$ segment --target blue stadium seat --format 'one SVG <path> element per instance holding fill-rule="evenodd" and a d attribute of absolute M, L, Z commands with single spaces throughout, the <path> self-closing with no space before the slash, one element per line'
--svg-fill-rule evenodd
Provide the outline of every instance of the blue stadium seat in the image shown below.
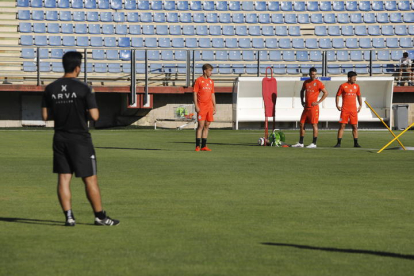
<path fill-rule="evenodd" d="M 279 36 L 287 36 L 288 34 L 287 26 L 276 26 L 276 35 Z"/>
<path fill-rule="evenodd" d="M 194 13 L 193 18 L 193 22 L 196 23 L 205 23 L 205 17 L 204 13 Z"/>
<path fill-rule="evenodd" d="M 242 1 L 241 5 L 241 9 L 244 11 L 252 11 L 254 10 L 254 6 L 253 1 Z"/>
<path fill-rule="evenodd" d="M 250 26 L 248 29 L 248 31 L 249 35 L 254 36 L 259 36 L 261 35 L 261 31 L 260 26 Z"/>
<path fill-rule="evenodd" d="M 32 27 L 31 23 L 25 22 L 20 22 L 19 25 L 19 32 L 24 33 L 31 33 L 32 31 Z"/>
<path fill-rule="evenodd" d="M 322 24 L 323 22 L 323 17 L 321 13 L 312 13 L 311 16 L 311 23 L 316 24 Z"/>
<path fill-rule="evenodd" d="M 209 34 L 213 36 L 216 36 L 221 35 L 221 26 L 217 25 L 211 25 L 209 28 Z"/>
<path fill-rule="evenodd" d="M 409 26 L 408 24 L 408 34 L 410 35 L 414 35 L 414 24 L 410 24 Z"/>
<path fill-rule="evenodd" d="M 179 48 L 183 48 L 184 46 L 184 38 L 173 38 L 172 41 L 172 47 Z"/>
<path fill-rule="evenodd" d="M 371 36 L 376 36 L 381 35 L 380 26 L 378 25 L 372 25 L 368 26 L 368 34 Z"/>
<path fill-rule="evenodd" d="M 310 22 L 309 14 L 301 13 L 303 14 L 298 14 L 297 16 L 297 20 L 299 24 L 309 24 Z"/>
<path fill-rule="evenodd" d="M 363 51 L 364 57 L 365 60 L 368 61 L 371 59 L 371 52 L 372 54 L 372 60 L 374 61 L 378 60 L 377 59 L 375 51 L 365 50 L 367 51 Z"/>
<path fill-rule="evenodd" d="M 267 7 L 266 2 L 264 1 L 256 1 L 254 4 L 256 12 L 257 11 L 266 11 Z"/>
<path fill-rule="evenodd" d="M 345 48 L 345 42 L 343 38 L 333 38 L 332 40 L 332 44 L 333 48 L 337 48 L 335 49 L 341 48 Z"/>
<path fill-rule="evenodd" d="M 210 61 L 214 60 L 214 52 L 209 50 L 205 51 L 203 51 L 202 54 L 202 60 L 206 61 Z"/>
<path fill-rule="evenodd" d="M 166 25 L 156 25 L 156 34 L 159 35 L 168 35 L 169 31 L 168 30 L 168 26 Z"/>
<path fill-rule="evenodd" d="M 125 35 L 129 32 L 128 31 L 127 25 L 121 25 L 117 24 L 115 27 L 115 33 L 119 35 Z"/>
<path fill-rule="evenodd" d="M 338 26 L 329 26 L 328 29 L 328 35 L 331 36 L 340 36 L 341 34 L 340 27 Z"/>
<path fill-rule="evenodd" d="M 363 56 L 362 51 L 351 51 L 350 54 L 350 60 L 353 61 L 363 61 Z"/>
<path fill-rule="evenodd" d="M 295 49 L 304 49 L 305 47 L 305 42 L 303 38 L 293 38 L 292 41 L 292 47 Z"/>
<path fill-rule="evenodd" d="M 260 61 L 268 61 L 269 59 L 268 51 L 259 51 L 258 57 Z"/>
<path fill-rule="evenodd" d="M 331 39 L 327 38 L 322 38 L 324 39 L 319 39 L 319 48 L 324 49 L 331 49 L 332 47 L 332 43 Z"/>
<path fill-rule="evenodd" d="M 150 1 L 152 11 L 153 10 L 162 10 L 163 8 L 163 2 L 161 1 Z"/>
<path fill-rule="evenodd" d="M 287 74 L 299 74 L 300 72 L 300 66 L 295 64 L 287 64 L 286 66 L 286 70 Z"/>
<path fill-rule="evenodd" d="M 178 50 L 174 52 L 174 59 L 180 61 L 185 61 L 187 56 L 187 51 L 183 50 Z"/>
<path fill-rule="evenodd" d="M 309 61 L 309 59 L 308 52 L 306 51 L 297 51 L 296 54 L 296 60 L 299 61 Z"/>
<path fill-rule="evenodd" d="M 47 27 L 47 32 L 50 33 L 60 33 L 60 27 L 58 23 L 49 23 Z"/>
<path fill-rule="evenodd" d="M 87 26 L 86 24 L 75 24 L 75 33 L 80 34 L 86 34 L 88 33 Z"/>
<path fill-rule="evenodd" d="M 324 13 L 323 18 L 324 18 L 324 22 L 328 24 L 332 24 L 336 23 L 336 15 L 333 13 Z"/>
<path fill-rule="evenodd" d="M 70 4 L 69 6 L 69 0 L 58 0 L 57 4 L 58 8 L 69 8 Z"/>
<path fill-rule="evenodd" d="M 391 53 L 391 60 L 395 61 L 399 61 L 401 58 L 403 54 L 403 51 L 401 50 L 392 50 Z"/>
<path fill-rule="evenodd" d="M 118 47 L 129 47 L 131 46 L 130 42 L 130 38 L 128 37 L 119 37 L 118 40 Z"/>
<path fill-rule="evenodd" d="M 395 11 L 397 10 L 397 6 L 396 1 L 385 1 L 385 9 L 389 11 Z"/>
<path fill-rule="evenodd" d="M 272 61 L 282 61 L 282 52 L 280 51 L 269 51 L 269 59 Z"/>
<path fill-rule="evenodd" d="M 109 63 L 108 66 L 108 72 L 111 73 L 121 73 L 121 64 L 117 63 Z"/>
<path fill-rule="evenodd" d="M 345 6 L 344 1 L 333 1 L 332 5 L 333 11 L 345 11 Z"/>
<path fill-rule="evenodd" d="M 40 65 L 39 71 L 42 72 L 49 72 L 50 70 L 50 63 L 48 62 L 40 62 L 39 67 Z"/>
<path fill-rule="evenodd" d="M 228 9 L 228 5 L 227 1 L 217 1 L 216 4 L 216 10 L 221 11 L 227 11 Z"/>
<path fill-rule="evenodd" d="M 228 59 L 228 52 L 226 51 L 216 51 L 215 56 L 215 60 L 220 61 L 227 61 Z"/>
<path fill-rule="evenodd" d="M 73 24 L 71 23 L 64 23 L 62 24 L 61 25 L 61 32 L 65 34 L 73 34 Z"/>
<path fill-rule="evenodd" d="M 61 49 L 53 48 L 55 49 L 51 49 L 51 53 L 50 55 L 51 59 L 61 59 L 63 56 L 63 49 Z"/>
<path fill-rule="evenodd" d="M 123 12 L 114 12 L 113 15 L 113 21 L 116 22 L 125 22 L 125 13 Z"/>
<path fill-rule="evenodd" d="M 95 22 L 99 21 L 99 16 L 98 12 L 87 12 L 86 15 L 86 20 L 91 22 Z"/>
<path fill-rule="evenodd" d="M 217 13 L 207 13 L 206 16 L 206 22 L 209 23 L 217 23 L 219 22 L 218 15 Z"/>
<path fill-rule="evenodd" d="M 225 47 L 224 40 L 223 38 L 212 38 L 212 47 L 215 48 L 223 48 Z"/>
<path fill-rule="evenodd" d="M 89 24 L 88 28 L 89 34 L 99 34 L 101 33 L 101 29 L 99 24 Z"/>
<path fill-rule="evenodd" d="M 139 14 L 140 16 L 140 21 L 145 23 L 149 23 L 153 21 L 152 18 L 152 13 L 148 12 L 144 12 Z"/>
<path fill-rule="evenodd" d="M 21 58 L 28 59 L 34 59 L 35 57 L 35 50 L 32 48 L 23 48 L 21 51 Z"/>
<path fill-rule="evenodd" d="M 24 61 L 23 64 L 23 71 L 28 72 L 36 72 L 37 70 L 37 68 L 36 63 L 27 61 Z"/>
<path fill-rule="evenodd" d="M 136 10 L 137 8 L 137 1 L 135 0 L 125 0 L 125 9 L 128 10 Z"/>
<path fill-rule="evenodd" d="M 98 0 L 98 8 L 101 9 L 109 9 L 110 7 L 109 0 Z"/>
<path fill-rule="evenodd" d="M 354 66 L 352 65 L 347 64 L 343 64 L 340 69 L 340 71 L 342 74 L 346 74 L 350 71 L 355 71 Z M 365 64 L 364 66 L 366 66 Z"/>
<path fill-rule="evenodd" d="M 383 25 L 385 26 L 381 26 L 382 34 L 383 35 L 391 36 L 394 35 L 394 27 L 391 25 Z"/>
<path fill-rule="evenodd" d="M 406 25 L 396 25 L 395 28 L 395 34 L 399 36 L 403 36 L 408 35 L 407 30 L 407 29 Z"/>
<path fill-rule="evenodd" d="M 403 21 L 406 23 L 414 23 L 414 14 L 413 12 L 411 13 L 404 13 L 403 16 Z"/>
<path fill-rule="evenodd" d="M 285 23 L 288 24 L 296 24 L 297 22 L 296 14 L 285 14 L 284 19 Z"/>
<path fill-rule="evenodd" d="M 147 0 L 139 0 L 137 3 L 137 8 L 140 10 L 149 10 L 150 8 L 149 1 Z"/>
<path fill-rule="evenodd" d="M 279 24 L 284 24 L 284 21 L 283 14 L 271 14 L 272 23 Z"/>
<path fill-rule="evenodd" d="M 233 64 L 232 67 L 232 71 L 234 74 L 238 74 L 240 75 L 245 73 L 244 69 L 244 65 L 242 64 Z"/>
<path fill-rule="evenodd" d="M 233 36 L 235 35 L 234 28 L 233 26 L 227 25 L 223 25 L 223 30 L 222 28 L 223 34 L 224 35 L 229 36 Z"/>
<path fill-rule="evenodd" d="M 280 8 L 279 1 L 269 1 L 268 4 L 268 10 L 271 11 L 280 11 Z"/>
<path fill-rule="evenodd" d="M 376 23 L 376 18 L 374 13 L 364 13 L 363 16 L 363 20 L 366 24 L 367 23 L 371 24 Z"/>
<path fill-rule="evenodd" d="M 132 37 L 131 40 L 131 46 L 134 47 L 140 48 L 144 47 L 144 45 L 143 38 L 141 37 Z"/>
<path fill-rule="evenodd" d="M 346 25 L 348 26 L 341 26 L 341 32 L 343 36 L 352 36 L 354 35 L 354 31 L 353 26 Z"/>
<path fill-rule="evenodd" d="M 349 17 L 348 13 L 339 13 L 341 14 L 337 14 L 337 22 L 341 24 L 347 24 L 351 21 L 349 21 Z"/>
<path fill-rule="evenodd" d="M 32 13 L 32 20 L 40 20 L 38 21 L 44 20 L 44 14 L 43 10 L 33 10 Z"/>
<path fill-rule="evenodd" d="M 177 64 L 163 64 L 163 72 L 167 74 L 176 74 L 178 71 Z"/>
<path fill-rule="evenodd" d="M 166 21 L 170 23 L 178 23 L 179 21 L 178 13 L 167 13 L 166 16 Z"/>
<path fill-rule="evenodd" d="M 82 9 L 84 8 L 84 4 L 83 2 L 85 1 L 81 0 L 71 0 L 71 7 L 74 9 Z M 122 6 L 122 3 L 121 4 Z"/>
<path fill-rule="evenodd" d="M 180 22 L 185 23 L 192 23 L 192 20 L 191 13 L 181 13 L 179 14 Z"/>
<path fill-rule="evenodd" d="M 107 73 L 107 64 L 105 63 L 95 63 L 94 66 L 94 72 L 99 73 Z"/>
<path fill-rule="evenodd" d="M 229 60 L 232 61 L 241 61 L 242 59 L 242 55 L 241 51 L 229 51 Z"/>
<path fill-rule="evenodd" d="M 377 52 L 377 57 L 379 61 L 389 61 L 390 59 L 390 54 L 389 50 L 381 50 Z"/>
<path fill-rule="evenodd" d="M 385 48 L 385 42 L 384 38 L 373 38 L 372 41 L 373 47 L 376 48 Z"/>
<path fill-rule="evenodd" d="M 399 41 L 400 47 L 405 48 L 412 48 L 413 46 L 413 42 L 411 37 L 404 37 L 399 39 L 401 40 Z"/>
<path fill-rule="evenodd" d="M 59 36 L 49 36 L 49 45 L 52 46 L 59 46 L 63 45 L 61 43 L 61 37 Z"/>
<path fill-rule="evenodd" d="M 346 47 L 351 49 L 354 48 L 358 48 L 358 42 L 357 38 L 347 38 L 346 41 Z"/>
<path fill-rule="evenodd" d="M 267 36 L 273 36 L 275 35 L 274 31 L 273 26 L 263 26 L 262 29 L 262 35 Z"/>
<path fill-rule="evenodd" d="M 316 12 L 314 11 L 319 11 L 319 3 L 316 1 L 308 1 L 306 7 L 307 7 L 307 11 Z"/>
<path fill-rule="evenodd" d="M 225 40 L 225 44 L 226 48 L 236 48 L 238 47 L 238 43 L 236 38 L 226 38 Z"/>
<path fill-rule="evenodd" d="M 89 38 L 86 36 L 80 36 L 82 37 L 77 37 L 76 40 L 76 46 L 84 47 L 88 47 L 89 45 Z"/>
<path fill-rule="evenodd" d="M 96 0 L 85 0 L 85 8 L 88 9 L 96 9 L 97 7 Z M 53 0 L 49 0 L 51 2 L 56 2 Z M 47 1 L 49 1 L 47 0 L 45 0 Z"/>
<path fill-rule="evenodd" d="M 173 51 L 169 50 L 162 50 L 161 53 L 161 60 L 166 61 L 173 61 L 174 59 Z"/>
<path fill-rule="evenodd" d="M 30 2 L 30 6 L 33 8 L 39 8 L 43 7 L 43 3 L 42 0 L 31 0 Z"/>
<path fill-rule="evenodd" d="M 295 61 L 296 57 L 295 59 L 295 52 L 290 50 L 286 51 L 283 51 L 282 56 L 284 61 Z"/>
<path fill-rule="evenodd" d="M 198 47 L 203 48 L 211 48 L 211 39 L 206 37 L 205 37 L 198 39 Z"/>
<path fill-rule="evenodd" d="M 255 13 L 247 13 L 245 17 L 246 23 L 253 24 L 257 24 L 258 22 L 257 14 Z"/>
<path fill-rule="evenodd" d="M 359 47 L 362 48 L 370 48 L 372 47 L 371 40 L 370 38 L 360 38 L 359 41 Z"/>
<path fill-rule="evenodd" d="M 112 24 L 106 24 L 102 25 L 102 34 L 110 35 L 115 33 L 114 29 L 114 25 Z"/>
<path fill-rule="evenodd" d="M 145 47 L 150 48 L 154 48 L 158 47 L 158 43 L 157 38 L 151 37 L 146 37 L 145 40 Z"/>
<path fill-rule="evenodd" d="M 169 10 L 167 11 L 176 10 L 176 6 L 175 1 L 164 1 L 164 10 Z"/>
<path fill-rule="evenodd" d="M 282 75 L 286 74 L 286 69 L 284 64 L 274 64 L 273 67 L 273 72 L 274 74 L 278 74 Z"/>
<path fill-rule="evenodd" d="M 382 67 L 383 73 L 386 74 L 394 74 L 396 72 L 395 69 L 394 64 L 383 64 Z"/>
<path fill-rule="evenodd" d="M 358 23 L 363 23 L 362 17 L 361 13 L 351 13 L 350 16 L 350 22 L 353 23 L 360 24 Z"/>
<path fill-rule="evenodd" d="M 318 47 L 317 39 L 315 38 L 308 38 L 310 39 L 306 39 L 305 46 L 306 44 L 306 48 L 311 49 L 317 49 Z"/>
<path fill-rule="evenodd" d="M 293 6 L 291 1 L 282 1 L 280 4 L 280 10 L 283 11 L 293 11 Z"/>
<path fill-rule="evenodd" d="M 270 49 L 274 49 L 278 47 L 278 43 L 276 38 L 266 38 L 265 40 L 265 44 L 266 48 Z"/>
<path fill-rule="evenodd" d="M 202 9 L 201 1 L 191 1 L 190 4 L 190 9 L 194 11 L 201 11 Z"/>
<path fill-rule="evenodd" d="M 247 26 L 236 26 L 235 30 L 235 34 L 239 36 L 247 36 Z"/>
<path fill-rule="evenodd" d="M 142 28 L 142 33 L 145 35 L 153 35 L 155 34 L 154 25 L 143 25 Z"/>
<path fill-rule="evenodd" d="M 189 5 L 188 1 L 178 1 L 177 4 L 177 9 L 180 10 L 186 11 L 189 10 Z"/>
<path fill-rule="evenodd" d="M 45 19 L 49 21 L 57 21 L 58 19 L 58 13 L 57 11 L 47 10 L 46 12 Z"/>
<path fill-rule="evenodd" d="M 160 60 L 160 52 L 157 50 L 148 50 L 147 52 L 148 60 L 156 60 L 156 61 Z"/>
<path fill-rule="evenodd" d="M 252 46 L 251 47 L 251 42 L 250 38 L 240 38 L 238 41 L 239 48 L 251 48 Z"/>
<path fill-rule="evenodd" d="M 389 18 L 391 23 L 403 23 L 402 14 L 400 13 L 391 13 Z"/>
<path fill-rule="evenodd" d="M 113 21 L 112 17 L 112 13 L 110 12 L 101 12 L 100 15 L 100 21 L 103 22 L 111 22 Z"/>
<path fill-rule="evenodd" d="M 322 61 L 322 53 L 319 51 L 310 51 L 309 54 L 309 59 L 312 61 Z"/>
<path fill-rule="evenodd" d="M 18 7 L 29 7 L 29 0 L 17 0 L 16 5 Z"/>
<path fill-rule="evenodd" d="M 219 73 L 222 74 L 230 74 L 232 73 L 232 69 L 230 64 L 219 64 L 217 68 Z"/>
<path fill-rule="evenodd" d="M 298 26 L 289 26 L 288 31 L 290 36 L 298 36 L 302 35 L 300 33 L 300 27 Z"/>
<path fill-rule="evenodd" d="M 338 52 L 337 50 L 336 56 L 338 61 L 349 61 L 349 54 L 347 50 L 339 50 Z"/>
<path fill-rule="evenodd" d="M 211 11 L 215 10 L 215 6 L 214 1 L 203 1 L 203 10 L 210 11 Z"/>
<path fill-rule="evenodd" d="M 327 71 L 328 69 L 328 74 L 331 74 L 336 75 L 341 74 L 341 69 L 339 65 L 328 65 Z"/>
<path fill-rule="evenodd" d="M 359 4 L 359 10 L 362 11 L 371 11 L 371 2 L 369 1 L 360 1 Z"/>
<path fill-rule="evenodd" d="M 367 30 L 365 26 L 363 25 L 359 25 L 355 27 L 355 35 L 362 36 L 366 36 L 367 34 Z"/>
<path fill-rule="evenodd" d="M 62 21 L 71 21 L 72 19 L 72 15 L 70 11 L 60 11 L 59 14 L 59 20 Z"/>
<path fill-rule="evenodd" d="M 315 35 L 320 36 L 326 36 L 327 34 L 327 30 L 326 28 L 328 27 L 324 26 L 315 26 Z"/>
<path fill-rule="evenodd" d="M 257 65 L 255 64 L 246 64 L 245 67 L 246 74 L 257 74 Z"/>
<path fill-rule="evenodd" d="M 232 16 L 232 22 L 235 23 L 244 23 L 245 21 L 245 19 L 244 14 L 240 13 L 234 13 Z"/>
<path fill-rule="evenodd" d="M 398 9 L 401 11 L 407 11 L 411 10 L 411 8 L 410 1 L 399 1 L 398 4 Z"/>
<path fill-rule="evenodd" d="M 242 57 L 244 61 L 255 61 L 256 59 L 255 52 L 250 50 L 247 50 L 242 52 Z"/>
<path fill-rule="evenodd" d="M 304 12 L 306 9 L 306 3 L 303 1 L 295 1 L 293 4 L 293 10 L 295 11 Z"/>
<path fill-rule="evenodd" d="M 114 47 L 118 46 L 116 44 L 116 38 L 114 37 L 104 37 L 104 45 L 107 47 Z"/>
<path fill-rule="evenodd" d="M 182 31 L 183 35 L 185 35 L 190 36 L 195 35 L 195 29 L 193 25 L 185 25 L 184 27 L 183 25 Z"/>
<path fill-rule="evenodd" d="M 171 47 L 171 43 L 170 38 L 160 37 L 158 40 L 158 47 L 163 48 L 167 48 Z"/>
<path fill-rule="evenodd" d="M 231 18 L 230 13 L 221 13 L 217 15 L 219 16 L 219 22 L 222 23 L 229 23 L 231 22 Z"/>
<path fill-rule="evenodd" d="M 389 23 L 389 18 L 388 13 L 377 13 L 377 22 L 380 23 Z"/>
<path fill-rule="evenodd" d="M 85 13 L 82 11 L 77 11 L 73 12 L 73 21 L 85 21 L 86 17 L 85 18 Z"/>
<path fill-rule="evenodd" d="M 62 45 L 65 46 L 76 46 L 75 39 L 75 37 L 73 36 L 63 36 L 62 39 Z"/>
<path fill-rule="evenodd" d="M 252 40 L 252 44 L 253 48 L 265 48 L 264 43 L 264 39 L 262 38 L 253 38 Z"/>
<path fill-rule="evenodd" d="M 372 9 L 375 11 L 384 11 L 384 2 L 382 1 L 373 1 L 372 4 Z"/>
<path fill-rule="evenodd" d="M 281 38 L 280 40 L 279 38 L 278 45 L 279 43 L 279 48 L 286 49 L 290 49 L 292 48 L 291 41 L 289 38 Z"/>
<path fill-rule="evenodd" d="M 332 5 L 331 1 L 321 1 L 319 7 L 321 11 L 331 11 L 332 9 Z"/>
<path fill-rule="evenodd" d="M 357 11 L 358 9 L 358 5 L 357 1 L 346 1 L 346 10 L 349 11 Z"/>
<path fill-rule="evenodd" d="M 186 38 L 185 41 L 185 46 L 188 48 L 198 48 L 198 43 L 196 38 Z"/>
<path fill-rule="evenodd" d="M 21 20 L 30 20 L 30 11 L 28 10 L 19 10 L 18 13 L 18 19 Z"/>

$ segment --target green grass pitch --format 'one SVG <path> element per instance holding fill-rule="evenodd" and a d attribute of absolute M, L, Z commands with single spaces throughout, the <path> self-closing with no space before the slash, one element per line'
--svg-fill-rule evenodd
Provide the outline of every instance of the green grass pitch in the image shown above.
<path fill-rule="evenodd" d="M 257 139 L 263 135 L 263 131 L 210 130 L 209 144 L 213 152 L 194 152 L 194 132 L 169 130 L 93 130 L 92 135 L 97 154 L 99 179 L 104 207 L 110 216 L 122 221 L 118 227 L 93 227 L 93 215 L 80 180 L 75 178 L 72 183 L 73 207 L 77 222 L 77 227 L 63 227 L 64 217 L 56 196 L 56 175 L 52 174 L 52 130 L 0 130 L 0 275 L 238 275 L 414 275 L 414 182 L 412 174 L 414 162 L 414 151 L 386 150 L 379 155 L 375 152 L 393 138 L 387 131 L 360 131 L 361 150 L 352 148 L 352 137 L 349 131 L 345 132 L 342 149 L 331 148 L 336 142 L 336 131 L 320 131 L 317 149 L 275 148 L 256 146 Z M 414 147 L 414 131 L 408 131 L 400 140 L 407 146 Z M 287 143 L 297 143 L 298 131 L 286 131 Z M 310 144 L 312 134 L 308 130 L 304 144 Z"/>

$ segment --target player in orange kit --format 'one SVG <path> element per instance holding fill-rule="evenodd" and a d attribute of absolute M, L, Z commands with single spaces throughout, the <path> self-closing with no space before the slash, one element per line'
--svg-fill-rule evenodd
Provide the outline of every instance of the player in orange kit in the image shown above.
<path fill-rule="evenodd" d="M 310 79 L 305 81 L 300 92 L 301 97 L 301 101 L 304 108 L 300 121 L 300 139 L 298 143 L 291 146 L 296 147 L 304 148 L 303 142 L 305 133 L 305 123 L 309 123 L 312 124 L 313 130 L 313 140 L 311 144 L 306 147 L 309 148 L 316 148 L 317 139 L 318 135 L 319 105 L 328 95 L 328 93 L 325 88 L 324 84 L 320 81 L 316 79 L 317 72 L 316 68 L 312 67 L 309 72 Z M 320 100 L 318 100 L 319 94 L 320 92 L 324 93 Z"/>
<path fill-rule="evenodd" d="M 346 124 L 350 123 L 352 127 L 352 132 L 354 140 L 354 147 L 361 147 L 358 143 L 358 131 L 357 127 L 358 121 L 358 113 L 360 112 L 362 105 L 362 99 L 359 86 L 356 82 L 357 75 L 356 72 L 350 71 L 348 74 L 348 82 L 342 84 L 339 88 L 336 97 L 336 105 L 338 110 L 341 111 L 340 120 L 340 126 L 338 132 L 337 143 L 334 147 L 340 147 L 343 134 Z M 339 97 L 342 96 L 342 106 L 339 106 Z M 357 109 L 356 100 L 358 98 L 359 107 Z"/>
<path fill-rule="evenodd" d="M 210 79 L 213 69 L 212 65 L 208 64 L 204 64 L 202 68 L 203 70 L 203 75 L 198 78 L 195 83 L 193 89 L 195 109 L 197 113 L 198 125 L 196 132 L 196 147 L 195 151 L 212 151 L 207 146 L 207 139 L 210 125 L 214 120 L 213 116 L 216 112 L 216 103 L 214 91 L 214 81 Z M 199 146 L 201 141 L 201 147 Z"/>

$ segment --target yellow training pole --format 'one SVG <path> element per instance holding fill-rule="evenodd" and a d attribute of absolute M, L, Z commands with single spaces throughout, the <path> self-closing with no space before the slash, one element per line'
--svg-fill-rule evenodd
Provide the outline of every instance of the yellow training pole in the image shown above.
<path fill-rule="evenodd" d="M 376 112 L 370 105 L 366 100 L 365 102 L 367 105 L 371 110 L 378 118 L 384 125 L 389 131 L 393 136 L 393 137 L 397 137 L 396 136 L 388 126 Z M 399 139 L 397 139 L 398 142 L 405 151 L 406 149 L 402 143 L 401 143 Z"/>
<path fill-rule="evenodd" d="M 397 139 L 412 127 L 414 126 L 414 123 L 409 126 L 402 132 L 396 137 L 392 140 L 380 150 L 376 153 L 380 153 L 393 142 Z"/>

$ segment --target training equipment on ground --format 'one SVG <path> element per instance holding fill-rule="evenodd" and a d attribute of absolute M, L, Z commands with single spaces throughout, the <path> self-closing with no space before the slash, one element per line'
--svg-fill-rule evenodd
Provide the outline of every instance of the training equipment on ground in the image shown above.
<path fill-rule="evenodd" d="M 411 125 L 406 128 L 406 129 L 393 139 L 390 142 L 377 152 L 378 153 L 380 153 L 392 143 L 396 140 L 398 140 L 399 137 L 403 135 L 403 134 L 414 126 L 414 123 L 411 124 Z"/>
<path fill-rule="evenodd" d="M 366 100 L 365 103 L 378 118 L 384 125 L 389 131 L 393 136 L 393 137 L 397 137 L 396 136 L 394 133 L 389 127 L 377 113 Z M 397 139 L 398 142 L 405 151 L 406 149 L 399 139 Z"/>
<path fill-rule="evenodd" d="M 289 147 L 290 146 L 285 143 L 285 135 L 282 131 L 275 129 L 274 129 L 271 134 L 269 134 L 268 138 L 262 137 L 258 139 L 258 145 L 261 146 L 273 146 L 278 147 L 285 146 Z"/>

